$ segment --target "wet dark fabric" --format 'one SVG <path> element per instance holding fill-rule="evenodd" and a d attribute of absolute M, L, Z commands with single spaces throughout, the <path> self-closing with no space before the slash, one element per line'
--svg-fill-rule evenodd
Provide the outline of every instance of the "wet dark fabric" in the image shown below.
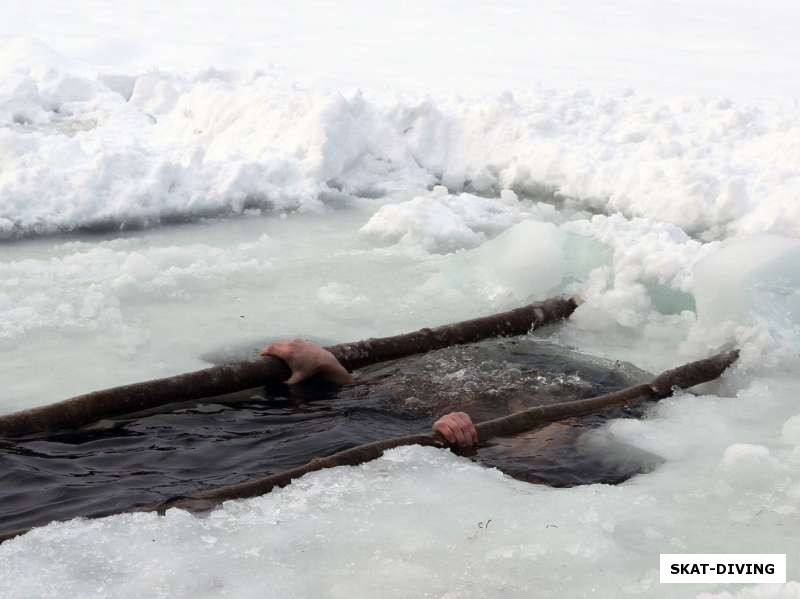
<path fill-rule="evenodd" d="M 584 355 L 556 345 L 528 337 L 496 340 L 442 350 L 364 369 L 356 374 L 359 384 L 339 389 L 319 380 L 291 388 L 280 384 L 184 405 L 174 405 L 162 411 L 101 422 L 85 429 L 0 442 L 0 533 L 78 516 L 100 516 L 286 470 L 322 456 L 378 439 L 428 431 L 435 418 L 449 411 L 467 411 L 477 422 L 536 405 L 594 396 L 642 382 L 648 375 L 628 364 L 611 362 Z M 641 457 L 598 449 L 581 434 L 612 418 L 637 416 L 642 408 L 617 409 L 548 427 L 512 438 L 496 439 L 482 447 L 470 457 L 523 480 L 561 486 L 600 482 L 617 483 L 649 466 Z"/>

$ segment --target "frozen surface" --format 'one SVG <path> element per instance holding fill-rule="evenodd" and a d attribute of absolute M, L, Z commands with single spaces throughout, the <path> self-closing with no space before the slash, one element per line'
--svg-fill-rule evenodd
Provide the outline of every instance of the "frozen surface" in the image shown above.
<path fill-rule="evenodd" d="M 663 400 L 644 420 L 619 420 L 580 441 L 583 450 L 622 460 L 656 456 L 662 465 L 617 487 L 599 485 L 559 490 L 522 484 L 443 452 L 409 447 L 362 467 L 320 472 L 274 494 L 224 506 L 204 519 L 173 511 L 163 518 L 139 514 L 50 526 L 0 546 L 0 597 L 210 596 L 424 596 L 448 598 L 496 596 L 701 596 L 705 599 L 799 597 L 800 586 L 690 587 L 657 584 L 659 552 L 787 552 L 788 578 L 798 582 L 800 515 L 800 336 L 800 89 L 796 3 L 745 4 L 732 1 L 509 3 L 491 9 L 468 3 L 375 8 L 362 2 L 218 5 L 114 4 L 83 0 L 75 5 L 33 0 L 0 9 L 0 78 L 0 413 L 41 404 L 84 391 L 205 366 L 202 356 L 293 334 L 338 341 L 399 332 L 496 311 L 558 293 L 578 293 L 586 300 L 565 325 L 543 332 L 554 341 L 655 372 L 734 344 L 743 350 L 739 363 L 700 395 Z"/>
<path fill-rule="evenodd" d="M 443 1 L 379 6 L 367 0 L 313 0 L 292 4 L 239 0 L 234 11 L 226 3 L 194 2 L 163 3 L 153 0 L 121 5 L 100 0 L 84 0 L 68 6 L 57 0 L 7 2 L 0 10 L 0 35 L 28 35 L 47 40 L 60 51 L 96 65 L 103 71 L 143 72 L 154 67 L 171 70 L 239 66 L 262 68 L 271 62 L 308 79 L 321 80 L 331 89 L 356 86 L 452 92 L 516 89 L 540 83 L 562 87 L 616 90 L 633 87 L 650 95 L 684 93 L 752 98 L 800 92 L 794 63 L 800 47 L 795 28 L 800 9 L 794 1 L 778 0 L 756 5 L 735 0 L 670 0 L 665 2 L 614 0 L 541 0 L 535 3 L 518 0 L 495 3 Z"/>
<path fill-rule="evenodd" d="M 31 240 L 4 246 L 0 269 L 0 369 L 7 392 L 0 407 L 2 412 L 45 403 L 84 391 L 208 366 L 199 356 L 246 342 L 256 346 L 276 337 L 308 335 L 335 343 L 395 333 L 508 308 L 561 291 L 599 264 L 600 244 L 545 222 L 509 219 L 504 232 L 469 251 L 444 254 L 428 253 L 417 244 L 374 245 L 359 232 L 377 207 L 364 204 L 344 211 L 273 218 L 254 217 L 194 224 L 109 239 L 94 237 L 66 240 Z M 45 363 L 52 377 L 36 376 Z M 94 367 L 76 369 L 75 365 L 84 361 Z"/>

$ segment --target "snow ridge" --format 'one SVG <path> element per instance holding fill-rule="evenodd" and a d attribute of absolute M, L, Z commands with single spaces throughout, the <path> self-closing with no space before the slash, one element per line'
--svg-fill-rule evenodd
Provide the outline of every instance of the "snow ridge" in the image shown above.
<path fill-rule="evenodd" d="M 790 101 L 766 106 L 741 106 L 724 99 L 678 98 L 667 101 L 641 98 L 632 92 L 614 96 L 559 92 L 538 88 L 522 94 L 476 98 L 418 97 L 381 93 L 328 93 L 299 86 L 276 72 L 207 70 L 190 76 L 154 71 L 137 76 L 100 75 L 34 41 L 15 38 L 0 45 L 0 239 L 85 228 L 147 226 L 169 221 L 264 210 L 322 210 L 327 202 L 354 196 L 381 197 L 443 185 L 455 193 L 466 191 L 494 197 L 507 188 L 521 195 L 541 195 L 543 188 L 552 189 L 591 210 L 652 218 L 677 225 L 705 239 L 770 232 L 800 236 L 800 109 Z"/>

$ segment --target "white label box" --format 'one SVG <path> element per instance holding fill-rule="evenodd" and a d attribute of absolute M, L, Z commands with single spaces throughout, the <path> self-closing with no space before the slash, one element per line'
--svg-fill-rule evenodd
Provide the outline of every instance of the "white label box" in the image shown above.
<path fill-rule="evenodd" d="M 660 554 L 660 583 L 786 583 L 786 554 Z"/>

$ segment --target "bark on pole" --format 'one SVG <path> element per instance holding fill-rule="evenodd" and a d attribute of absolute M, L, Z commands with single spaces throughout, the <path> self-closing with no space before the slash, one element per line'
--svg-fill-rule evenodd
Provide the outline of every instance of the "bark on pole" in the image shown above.
<path fill-rule="evenodd" d="M 227 364 L 169 377 L 121 386 L 80 395 L 57 403 L 0 416 L 0 435 L 20 435 L 80 427 L 102 419 L 154 408 L 167 404 L 213 397 L 288 379 L 291 373 L 285 361 L 269 356 L 257 360 Z M 506 312 L 390 337 L 375 338 L 327 347 L 347 370 L 351 370 L 376 363 L 459 344 L 470 343 L 493 337 L 523 335 L 535 328 L 567 318 L 577 306 L 576 299 L 557 297 Z"/>
<path fill-rule="evenodd" d="M 664 372 L 649 383 L 634 386 L 615 392 L 591 398 L 535 407 L 520 411 L 507 416 L 479 423 L 476 427 L 480 442 L 494 437 L 512 435 L 529 430 L 537 426 L 568 418 L 584 416 L 611 407 L 635 403 L 646 400 L 663 398 L 672 394 L 675 389 L 688 389 L 696 385 L 716 379 L 734 362 L 738 359 L 739 354 L 738 349 L 714 355 L 709 358 L 689 363 Z"/>
<path fill-rule="evenodd" d="M 582 416 L 616 406 L 627 405 L 647 400 L 658 399 L 671 395 L 675 389 L 686 389 L 718 378 L 739 356 L 738 349 L 715 355 L 709 358 L 689 363 L 667 371 L 656 377 L 651 383 L 637 385 L 615 392 L 591 398 L 529 408 L 506 416 L 476 424 L 479 441 L 484 442 L 494 437 L 514 435 L 555 421 Z M 281 473 L 242 483 L 202 492 L 189 497 L 166 502 L 136 511 L 163 511 L 171 507 L 193 510 L 207 510 L 224 501 L 262 495 L 274 489 L 288 485 L 291 481 L 304 475 L 325 468 L 346 465 L 357 465 L 380 457 L 386 449 L 413 444 L 444 447 L 448 444 L 438 435 L 432 433 L 391 438 L 362 445 L 322 458 L 315 459 L 305 465 Z"/>
<path fill-rule="evenodd" d="M 503 417 L 476 424 L 480 443 L 495 437 L 517 434 L 555 421 L 584 415 L 611 407 L 669 396 L 676 389 L 685 389 L 718 378 L 739 356 L 738 349 L 715 355 L 709 358 L 689 363 L 667 371 L 656 377 L 651 383 L 638 385 L 616 392 L 591 398 L 531 408 Z M 198 493 L 188 497 L 170 500 L 155 505 L 138 508 L 131 511 L 156 512 L 162 513 L 172 507 L 194 511 L 210 510 L 224 501 L 264 495 L 274 489 L 283 487 L 306 474 L 326 468 L 347 465 L 357 465 L 380 457 L 386 449 L 408 445 L 446 447 L 447 443 L 437 435 L 431 433 L 391 438 L 354 447 L 323 458 L 315 459 L 305 465 L 276 474 L 234 485 L 226 486 Z M 27 533 L 32 529 L 22 529 L 0 534 L 0 543 Z"/>

